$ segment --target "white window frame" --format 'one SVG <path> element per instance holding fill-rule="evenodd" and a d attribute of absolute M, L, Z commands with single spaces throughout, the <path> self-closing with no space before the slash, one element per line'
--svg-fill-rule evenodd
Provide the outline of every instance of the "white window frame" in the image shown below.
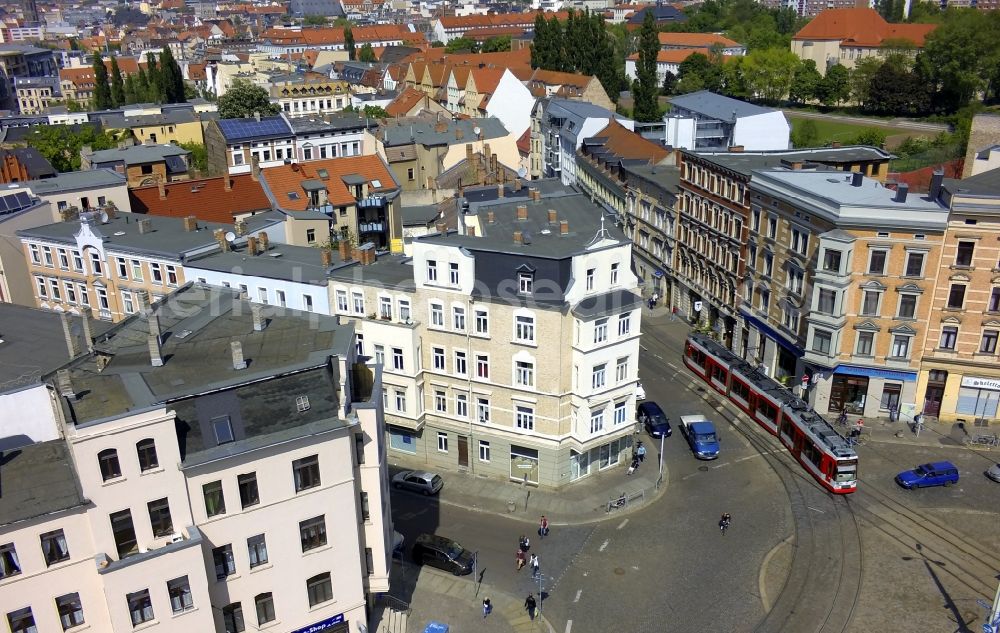
<path fill-rule="evenodd" d="M 437 434 L 437 448 L 438 452 L 443 453 L 448 453 L 448 434 L 445 432 L 440 432 L 440 430 Z"/>

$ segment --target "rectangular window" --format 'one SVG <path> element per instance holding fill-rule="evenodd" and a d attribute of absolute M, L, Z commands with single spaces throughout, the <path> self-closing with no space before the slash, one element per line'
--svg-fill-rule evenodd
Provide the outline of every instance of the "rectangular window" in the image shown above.
<path fill-rule="evenodd" d="M 356 333 L 355 336 L 355 342 L 356 354 L 359 356 L 365 356 L 364 347 L 364 338 L 362 333 Z"/>
<path fill-rule="evenodd" d="M 616 382 L 620 384 L 628 380 L 628 357 L 618 358 L 616 362 Z"/>
<path fill-rule="evenodd" d="M 453 309 L 453 328 L 458 331 L 464 331 L 466 326 L 465 311 L 464 307 L 455 306 Z"/>
<path fill-rule="evenodd" d="M 622 425 L 626 422 L 626 403 L 627 402 L 623 401 L 615 404 L 613 415 L 614 415 L 614 424 L 616 427 Z"/>
<path fill-rule="evenodd" d="M 595 321 L 594 330 L 594 343 L 597 344 L 607 341 L 608 335 L 608 318 L 602 318 Z"/>
<path fill-rule="evenodd" d="M 842 253 L 840 251 L 827 248 L 824 253 L 823 270 L 827 272 L 839 273 L 841 268 Z"/>
<path fill-rule="evenodd" d="M 591 268 L 586 271 L 586 290 L 591 292 L 594 288 L 595 274 L 596 269 Z"/>
<path fill-rule="evenodd" d="M 137 542 L 130 510 L 123 510 L 109 515 L 111 525 L 114 539 L 116 544 L 116 550 L 120 560 L 135 553 L 138 551 Z"/>
<path fill-rule="evenodd" d="M 271 592 L 255 595 L 255 602 L 258 624 L 261 625 L 274 621 L 276 618 L 273 600 L 273 596 Z"/>
<path fill-rule="evenodd" d="M 43 258 L 45 266 L 50 267 L 54 267 L 53 257 L 51 248 L 47 246 L 43 247 L 42 246 Z"/>
<path fill-rule="evenodd" d="M 592 389 L 599 389 L 604 387 L 606 383 L 606 364 L 601 364 L 594 367 L 592 371 Z"/>
<path fill-rule="evenodd" d="M 56 301 L 61 301 L 61 291 L 58 279 L 49 279 L 51 297 Z"/>
<path fill-rule="evenodd" d="M 996 287 L 992 289 L 988 304 L 987 310 L 990 312 L 996 312 L 1000 311 L 1000 287 Z"/>
<path fill-rule="evenodd" d="M 590 426 L 590 433 L 593 434 L 598 433 L 603 431 L 604 411 L 602 410 L 591 411 Z"/>
<path fill-rule="evenodd" d="M 532 362 L 524 361 L 515 361 L 515 383 L 519 385 L 530 387 L 534 387 L 534 365 Z"/>
<path fill-rule="evenodd" d="M 401 390 L 394 390 L 395 402 L 396 412 L 406 412 L 406 392 Z"/>
<path fill-rule="evenodd" d="M 47 298 L 48 294 L 48 287 L 45 279 L 41 277 L 35 277 L 35 279 L 38 295 L 41 298 Z"/>
<path fill-rule="evenodd" d="M 959 309 L 963 308 L 966 289 L 966 286 L 962 284 L 952 284 L 948 295 L 947 308 L 954 309 Z"/>
<path fill-rule="evenodd" d="M 944 326 L 942 329 L 939 344 L 940 349 L 954 350 L 957 342 L 958 328 L 955 326 Z"/>
<path fill-rule="evenodd" d="M 957 247 L 955 262 L 955 266 L 962 267 L 972 267 L 975 243 L 971 241 L 959 241 Z"/>
<path fill-rule="evenodd" d="M 30 257 L 33 264 L 40 265 L 41 263 L 40 250 L 37 244 L 30 244 L 29 247 Z"/>
<path fill-rule="evenodd" d="M 203 491 L 206 513 L 209 518 L 226 513 L 224 494 L 221 481 L 215 481 L 203 485 Z"/>
<path fill-rule="evenodd" d="M 409 323 L 411 319 L 411 308 L 409 299 L 400 299 L 397 301 L 398 313 L 398 317 L 401 322 Z"/>
<path fill-rule="evenodd" d="M 136 281 L 141 281 L 143 280 L 141 261 L 132 259 L 130 262 L 131 266 L 131 271 L 132 279 Z"/>
<path fill-rule="evenodd" d="M 402 348 L 392 348 L 392 354 L 393 366 L 394 370 L 400 371 L 404 371 L 404 357 Z"/>
<path fill-rule="evenodd" d="M 921 277 L 923 272 L 923 266 L 925 257 L 925 253 L 921 252 L 909 252 L 907 258 L 905 272 L 905 276 L 910 277 Z"/>
<path fill-rule="evenodd" d="M 884 275 L 886 267 L 888 251 L 884 250 L 872 250 L 869 255 L 868 272 L 869 275 Z"/>
<path fill-rule="evenodd" d="M 535 343 L 535 336 L 534 317 L 522 315 L 515 316 L 515 340 L 520 342 L 531 343 Z"/>
<path fill-rule="evenodd" d="M 483 335 L 489 335 L 489 323 L 488 312 L 477 308 L 474 313 L 475 315 L 475 328 L 476 334 Z"/>
<path fill-rule="evenodd" d="M 427 282 L 437 282 L 437 264 L 436 260 L 427 260 L 426 266 Z"/>
<path fill-rule="evenodd" d="M 168 499 L 163 498 L 155 501 L 148 502 L 147 505 L 153 536 L 158 538 L 168 536 L 173 533 L 173 528 Z"/>
<path fill-rule="evenodd" d="M 798 229 L 793 228 L 791 231 L 791 242 L 792 250 L 802 255 L 806 255 L 808 250 L 809 234 Z"/>
<path fill-rule="evenodd" d="M 446 432 L 437 432 L 437 449 L 439 452 L 446 453 L 448 452 L 448 436 Z"/>
<path fill-rule="evenodd" d="M 363 294 L 357 292 L 353 292 L 352 295 L 353 312 L 356 314 L 364 314 L 365 304 Z"/>
<path fill-rule="evenodd" d="M 379 316 L 381 319 L 388 320 L 392 318 L 392 309 L 391 298 L 383 296 L 384 297 L 379 297 Z"/>
<path fill-rule="evenodd" d="M 57 250 L 58 255 L 59 265 L 61 269 L 65 270 L 69 270 L 69 257 L 68 252 L 64 249 L 61 248 Z"/>
<path fill-rule="evenodd" d="M 313 312 L 314 307 L 313 304 L 313 297 L 309 295 L 303 295 L 303 302 L 304 310 L 308 312 Z"/>
<path fill-rule="evenodd" d="M 610 279 L 610 283 L 612 287 L 618 284 L 619 264 L 617 263 L 612 263 L 611 266 Z"/>
<path fill-rule="evenodd" d="M 467 352 L 462 350 L 456 350 L 454 358 L 454 370 L 456 375 L 465 376 L 467 373 Z"/>
<path fill-rule="evenodd" d="M 801 270 L 794 268 L 789 268 L 787 272 L 787 277 L 786 286 L 790 293 L 797 295 L 802 292 L 804 279 L 804 274 Z"/>
<path fill-rule="evenodd" d="M 836 301 L 837 295 L 836 291 L 827 289 L 819 289 L 817 309 L 820 313 L 831 315 L 835 314 Z"/>
<path fill-rule="evenodd" d="M 458 263 L 449 263 L 449 283 L 454 286 L 459 285 L 459 267 Z"/>
<path fill-rule="evenodd" d="M 236 602 L 222 608 L 222 612 L 224 625 L 224 630 L 228 633 L 243 633 L 245 630 L 245 623 L 243 617 L 241 602 Z"/>
<path fill-rule="evenodd" d="M 320 472 L 318 458 L 318 454 L 293 461 L 292 465 L 296 492 L 315 487 L 320 485 Z"/>
<path fill-rule="evenodd" d="M 238 475 L 238 484 L 241 502 L 241 505 L 243 509 L 259 504 L 259 495 L 256 472 Z"/>
<path fill-rule="evenodd" d="M 375 344 L 373 350 L 374 348 L 374 358 L 376 363 L 380 365 L 385 365 L 384 349 L 384 345 L 380 344 Z"/>
<path fill-rule="evenodd" d="M 468 418 L 468 395 L 464 393 L 457 393 L 455 396 L 455 416 L 464 419 Z"/>
<path fill-rule="evenodd" d="M 862 331 L 858 333 L 856 349 L 856 354 L 862 356 L 871 356 L 874 342 L 874 332 Z"/>
<path fill-rule="evenodd" d="M 907 358 L 909 354 L 909 348 L 911 337 L 904 335 L 894 335 L 893 339 L 891 352 L 890 356 L 894 358 Z"/>
<path fill-rule="evenodd" d="M 68 547 L 63 530 L 59 530 L 51 531 L 40 535 L 41 548 L 43 552 L 46 564 L 48 566 L 70 559 Z"/>
<path fill-rule="evenodd" d="M 534 411 L 532 407 L 517 405 L 515 408 L 516 413 L 515 420 L 517 428 L 527 430 L 533 430 L 534 426 Z"/>
<path fill-rule="evenodd" d="M 370 515 L 369 496 L 367 492 L 361 491 L 359 497 L 360 509 L 362 521 L 367 522 L 370 520 Z"/>
<path fill-rule="evenodd" d="M 236 573 L 236 567 L 231 544 L 227 544 L 222 546 L 214 548 L 212 551 L 215 570 L 217 580 L 221 580 Z"/>
<path fill-rule="evenodd" d="M 479 422 L 484 424 L 490 422 L 491 408 L 489 399 L 484 397 L 477 397 L 477 418 Z"/>
<path fill-rule="evenodd" d="M 438 412 L 447 413 L 447 402 L 446 393 L 442 390 L 435 390 L 434 395 L 434 410 Z"/>
<path fill-rule="evenodd" d="M 326 545 L 327 541 L 325 522 L 325 515 L 321 515 L 304 521 L 299 522 L 300 540 L 303 553 L 304 552 Z"/>
<path fill-rule="evenodd" d="M 768 221 L 768 237 L 774 239 L 777 233 L 777 218 L 774 216 L 769 216 Z"/>
<path fill-rule="evenodd" d="M 430 303 L 431 324 L 436 327 L 444 327 L 443 306 L 438 303 Z"/>
<path fill-rule="evenodd" d="M 531 294 L 533 291 L 533 274 L 529 273 L 521 272 L 518 275 L 518 286 L 520 294 Z"/>
<path fill-rule="evenodd" d="M 997 349 L 998 334 L 998 330 L 984 330 L 982 336 L 981 343 L 979 351 L 982 353 L 995 354 Z"/>
<path fill-rule="evenodd" d="M 266 543 L 266 539 L 264 534 L 260 534 L 247 539 L 249 565 L 251 569 L 268 563 L 268 555 Z"/>
<path fill-rule="evenodd" d="M 7 614 L 7 619 L 12 633 L 38 633 L 32 611 L 30 607 L 26 607 Z"/>
<path fill-rule="evenodd" d="M 131 618 L 132 625 L 137 626 L 145 622 L 151 621 L 154 617 L 150 594 L 148 589 L 144 589 L 140 591 L 126 594 L 127 602 Z"/>
<path fill-rule="evenodd" d="M 258 300 L 260 304 L 267 305 L 268 303 L 268 292 L 266 288 L 262 287 L 258 287 Z"/>
<path fill-rule="evenodd" d="M 631 313 L 626 313 L 618 316 L 618 334 L 621 338 L 621 336 L 626 336 L 630 334 Z"/>
<path fill-rule="evenodd" d="M 65 286 L 67 301 L 72 304 L 75 304 L 77 300 L 76 287 L 72 282 L 65 282 Z M 135 312 L 132 306 L 132 297 L 131 293 L 123 292 L 123 300 L 125 300 L 125 308 L 127 313 Z"/>
<path fill-rule="evenodd" d="M 332 599 L 332 586 L 330 573 L 326 572 L 312 577 L 307 580 L 307 590 L 309 606 L 312 607 Z"/>
<path fill-rule="evenodd" d="M 154 284 L 163 284 L 163 277 L 161 264 L 157 263 L 150 263 L 149 265 L 151 273 L 151 277 Z"/>
<path fill-rule="evenodd" d="M 436 347 L 432 347 L 432 365 L 435 371 L 445 371 L 445 352 L 444 348 Z"/>
<path fill-rule="evenodd" d="M 917 300 L 917 295 L 909 294 L 902 294 L 900 298 L 898 318 L 911 319 L 915 317 L 915 313 Z"/>
<path fill-rule="evenodd" d="M 348 312 L 348 302 L 347 291 L 339 289 L 335 291 L 336 301 L 336 306 L 338 311 L 343 312 Z"/>
<path fill-rule="evenodd" d="M 0 579 L 9 577 L 15 575 L 20 574 L 21 570 L 18 557 L 13 543 L 0 545 Z"/>
<path fill-rule="evenodd" d="M 483 440 L 479 440 L 479 462 L 489 463 L 491 458 L 490 453 L 490 445 L 489 441 Z"/>
<path fill-rule="evenodd" d="M 490 376 L 489 359 L 487 355 L 482 355 L 476 354 L 476 367 L 477 377 L 481 379 L 488 380 Z"/>
<path fill-rule="evenodd" d="M 760 290 L 759 293 L 760 310 L 765 311 L 769 309 L 770 298 L 771 294 L 770 291 L 764 290 Z"/>
<path fill-rule="evenodd" d="M 830 352 L 832 337 L 831 333 L 825 330 L 817 329 L 814 332 L 812 347 L 813 351 L 823 354 L 828 355 Z"/>
<path fill-rule="evenodd" d="M 879 311 L 879 303 L 881 296 L 881 292 L 868 290 L 864 291 L 861 314 L 867 316 L 877 316 Z"/>
<path fill-rule="evenodd" d="M 193 608 L 193 599 L 188 578 L 186 575 L 167 582 L 168 595 L 170 600 L 172 612 L 179 613 Z"/>
<path fill-rule="evenodd" d="M 61 625 L 64 631 L 74 627 L 81 625 L 85 623 L 82 604 L 79 594 L 76 592 L 57 597 L 55 601 L 60 620 Z"/>
<path fill-rule="evenodd" d="M 281 307 L 286 307 L 286 296 L 283 290 L 276 289 L 275 292 L 277 305 Z"/>
<path fill-rule="evenodd" d="M 800 316 L 798 311 L 786 306 L 782 310 L 782 324 L 786 329 L 794 332 L 798 330 Z"/>
<path fill-rule="evenodd" d="M 132 292 L 123 290 L 121 294 L 122 296 L 122 300 L 123 308 L 126 314 L 131 314 L 135 312 L 135 307 Z"/>

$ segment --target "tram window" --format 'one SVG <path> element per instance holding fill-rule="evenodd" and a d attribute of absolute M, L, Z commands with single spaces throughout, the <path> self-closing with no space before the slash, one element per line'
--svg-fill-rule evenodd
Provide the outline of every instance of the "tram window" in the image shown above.
<path fill-rule="evenodd" d="M 793 437 L 793 426 L 790 419 L 787 415 L 782 417 L 781 424 L 780 426 L 782 435 Z"/>
<path fill-rule="evenodd" d="M 835 480 L 840 483 L 854 481 L 857 477 L 857 460 L 851 460 L 849 461 L 841 461 L 836 463 L 836 469 Z"/>
<path fill-rule="evenodd" d="M 745 384 L 734 378 L 731 388 L 731 395 L 744 403 L 748 403 L 750 396 L 750 390 Z"/>
<path fill-rule="evenodd" d="M 757 404 L 757 411 L 759 416 L 769 421 L 776 421 L 776 417 L 777 411 L 775 407 L 769 403 L 763 400 L 759 400 Z M 789 430 L 786 434 L 790 434 Z"/>
<path fill-rule="evenodd" d="M 818 468 L 821 466 L 822 453 L 811 443 L 806 442 L 803 447 L 802 454 Z"/>
<path fill-rule="evenodd" d="M 711 378 L 716 381 L 724 384 L 726 381 L 727 373 L 725 368 L 715 365 L 713 365 L 710 372 Z"/>
<path fill-rule="evenodd" d="M 700 350 L 690 345 L 689 350 L 689 356 L 695 363 L 697 365 L 701 367 L 705 367 L 706 355 Z"/>

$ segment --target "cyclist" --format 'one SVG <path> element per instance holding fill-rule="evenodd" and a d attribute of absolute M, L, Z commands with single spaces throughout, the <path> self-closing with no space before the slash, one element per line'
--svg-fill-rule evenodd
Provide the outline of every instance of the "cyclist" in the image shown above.
<path fill-rule="evenodd" d="M 731 521 L 731 515 L 728 513 L 723 513 L 720 519 L 719 523 L 720 531 L 724 534 L 730 525 Z"/>

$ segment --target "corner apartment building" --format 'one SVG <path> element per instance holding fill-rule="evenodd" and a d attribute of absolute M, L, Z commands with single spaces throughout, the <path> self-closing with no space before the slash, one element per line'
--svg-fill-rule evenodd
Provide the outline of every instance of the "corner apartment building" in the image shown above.
<path fill-rule="evenodd" d="M 593 136 L 613 119 L 629 130 L 634 130 L 634 121 L 621 117 L 606 109 L 589 103 L 574 100 L 553 98 L 538 100 L 532 113 L 530 163 L 534 179 L 536 166 L 540 177 L 558 177 L 565 186 L 576 183 L 576 154 L 584 139 Z"/>
<path fill-rule="evenodd" d="M 69 630 L 84 626 L 104 631 L 160 631 L 321 630 L 345 633 L 366 630 L 366 604 L 375 593 L 387 591 L 392 536 L 377 369 L 356 364 L 352 329 L 331 319 L 292 311 L 265 313 L 243 301 L 235 291 L 191 285 L 106 332 L 91 350 L 46 376 L 63 439 L 27 445 L 10 454 L 4 465 L 4 490 L 0 500 L 0 604 L 12 631 Z M 287 336 L 294 336 L 304 344 L 289 350 Z"/>
<path fill-rule="evenodd" d="M 414 239 L 412 258 L 361 256 L 359 261 L 335 267 L 330 274 L 331 309 L 358 324 L 358 351 L 382 364 L 390 449 L 403 459 L 432 468 L 464 471 L 487 477 L 558 488 L 620 463 L 632 440 L 642 304 L 631 268 L 631 243 L 602 211 L 581 194 L 562 192 L 543 197 L 540 191 L 505 188 L 503 195 L 470 201 L 455 233 L 438 224 L 438 232 Z"/>
<path fill-rule="evenodd" d="M 931 309 L 917 388 L 917 411 L 944 421 L 966 421 L 970 427 L 974 424 L 995 423 L 1000 395 L 1000 367 L 997 362 L 998 342 L 1000 335 L 1000 278 L 996 275 L 1000 265 L 1000 179 L 995 169 L 962 180 L 944 179 L 937 173 L 932 180 L 931 195 L 939 199 L 950 211 L 940 263 L 929 262 L 927 275 L 936 278 L 936 287 L 929 301 Z"/>
<path fill-rule="evenodd" d="M 680 155 L 680 187 L 678 197 L 677 256 L 674 266 L 676 289 L 672 304 L 695 321 L 701 322 L 721 335 L 721 339 L 730 349 L 739 350 L 745 346 L 745 328 L 736 326 L 743 320 L 738 311 L 737 293 L 744 281 L 749 233 L 750 201 L 747 191 L 754 170 L 784 166 L 792 168 L 813 164 L 844 171 L 859 172 L 881 180 L 885 177 L 891 155 L 885 151 L 869 147 L 835 147 L 812 150 L 749 152 L 733 150 L 721 152 L 698 152 L 682 151 Z"/>
<path fill-rule="evenodd" d="M 756 359 L 767 373 L 791 386 L 807 382 L 809 403 L 820 413 L 845 413 L 871 417 L 887 415 L 891 408 L 907 410 L 915 402 L 917 377 L 935 288 L 935 270 L 940 257 L 949 210 L 935 200 L 908 194 L 906 184 L 894 191 L 863 174 L 801 168 L 754 170 L 749 193 L 751 205 L 746 278 L 742 286 L 740 310 L 745 329 L 742 356 Z"/>

